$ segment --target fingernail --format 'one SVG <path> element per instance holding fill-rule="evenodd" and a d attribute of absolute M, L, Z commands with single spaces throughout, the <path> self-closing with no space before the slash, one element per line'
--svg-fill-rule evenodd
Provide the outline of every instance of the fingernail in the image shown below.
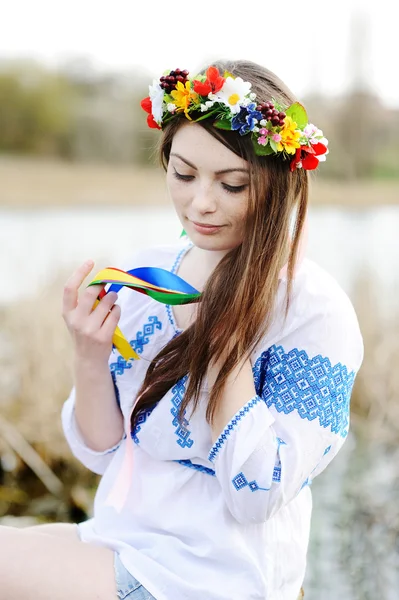
<path fill-rule="evenodd" d="M 85 262 L 85 266 L 93 266 L 94 263 L 93 260 L 90 259 Z"/>

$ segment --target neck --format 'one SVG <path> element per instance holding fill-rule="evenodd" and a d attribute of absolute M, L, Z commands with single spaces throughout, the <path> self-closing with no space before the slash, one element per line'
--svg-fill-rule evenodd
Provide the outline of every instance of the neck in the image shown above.
<path fill-rule="evenodd" d="M 196 282 L 195 286 L 199 291 L 203 291 L 206 283 L 211 274 L 224 256 L 230 251 L 226 250 L 215 251 L 203 249 L 196 246 L 193 246 L 189 253 L 191 256 L 191 266 L 194 270 L 193 271 Z"/>

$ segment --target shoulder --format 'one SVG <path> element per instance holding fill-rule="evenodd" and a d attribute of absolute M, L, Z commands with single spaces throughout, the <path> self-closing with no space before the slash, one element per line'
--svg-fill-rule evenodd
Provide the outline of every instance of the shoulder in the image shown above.
<path fill-rule="evenodd" d="M 345 316 L 350 319 L 357 319 L 353 305 L 348 295 L 334 277 L 326 270 L 314 261 L 309 259 L 305 259 L 302 264 L 294 280 L 293 291 L 293 305 L 294 313 L 306 313 L 328 314 L 332 311 L 335 314 L 339 313 L 341 317 Z"/>
<path fill-rule="evenodd" d="M 271 337 L 268 341 L 283 347 L 285 352 L 289 352 L 295 349 L 306 352 L 308 357 L 327 357 L 332 364 L 345 364 L 350 371 L 357 371 L 362 363 L 364 352 L 363 340 L 356 312 L 350 298 L 335 278 L 317 263 L 305 258 L 294 280 L 290 308 L 285 322 L 283 318 L 285 305 L 286 281 L 283 280 L 279 290 L 277 306 L 278 311 Z"/>

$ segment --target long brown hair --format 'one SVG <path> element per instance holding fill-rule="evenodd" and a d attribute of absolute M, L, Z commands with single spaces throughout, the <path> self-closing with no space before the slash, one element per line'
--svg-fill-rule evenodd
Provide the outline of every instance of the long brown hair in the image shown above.
<path fill-rule="evenodd" d="M 209 120 L 205 119 L 198 123 L 228 148 L 248 162 L 250 171 L 248 208 L 242 243 L 224 256 L 210 276 L 203 291 L 195 322 L 166 345 L 150 363 L 131 417 L 131 426 L 133 430 L 140 412 L 155 406 L 173 385 L 188 374 L 188 385 L 179 410 L 180 420 L 191 401 L 193 411 L 197 408 L 201 386 L 210 363 L 219 360 L 228 347 L 229 351 L 213 387 L 210 391 L 206 414 L 207 421 L 211 424 L 217 410 L 227 377 L 243 357 L 249 357 L 270 326 L 277 293 L 279 271 L 288 259 L 285 317 L 289 309 L 296 255 L 306 215 L 308 200 L 308 174 L 302 168 L 290 173 L 289 161 L 278 157 L 259 157 L 255 155 L 250 135 L 241 136 L 236 132 L 216 129 Z M 267 102 L 273 98 L 287 106 L 296 100 L 292 93 L 274 73 L 250 61 L 212 63 L 223 73 L 227 71 L 251 83 L 258 100 Z M 166 171 L 174 135 L 183 122 L 187 123 L 185 116 L 175 119 L 165 127 L 160 144 L 161 161 Z M 291 235 L 290 228 L 293 212 L 296 207 L 296 217 Z"/>

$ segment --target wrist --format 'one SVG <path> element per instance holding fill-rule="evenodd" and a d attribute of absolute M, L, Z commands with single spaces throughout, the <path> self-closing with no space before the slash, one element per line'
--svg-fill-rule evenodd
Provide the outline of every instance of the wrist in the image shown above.
<path fill-rule="evenodd" d="M 73 370 L 76 377 L 82 374 L 89 375 L 97 376 L 101 373 L 108 372 L 108 374 L 110 370 L 109 368 L 108 359 L 100 358 L 96 357 L 96 358 L 84 356 L 75 355 L 73 363 Z"/>

